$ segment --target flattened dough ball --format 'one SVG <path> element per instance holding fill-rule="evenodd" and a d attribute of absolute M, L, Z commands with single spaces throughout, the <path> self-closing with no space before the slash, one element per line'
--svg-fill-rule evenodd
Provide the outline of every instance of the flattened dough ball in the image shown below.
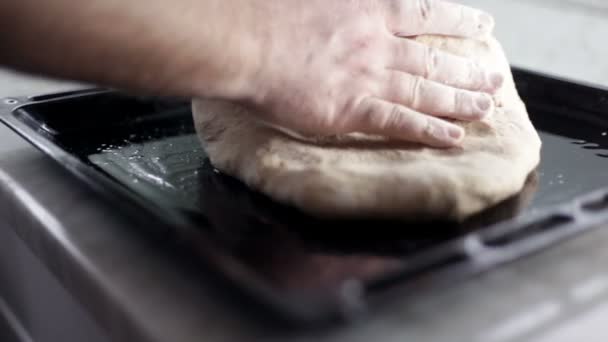
<path fill-rule="evenodd" d="M 499 43 L 493 37 L 483 41 L 431 36 L 422 36 L 418 41 L 455 54 L 476 59 L 488 67 L 503 71 L 506 76 L 503 88 L 494 96 L 496 104 L 495 112 L 481 122 L 461 123 L 467 134 L 461 148 L 437 149 L 355 133 L 341 136 L 299 139 L 258 122 L 256 116 L 239 106 L 228 102 L 205 100 L 193 100 L 193 111 L 197 132 L 214 166 L 278 201 L 292 205 L 315 216 L 327 218 L 366 218 L 397 219 L 410 221 L 447 220 L 461 221 L 518 193 L 523 187 L 527 176 L 539 163 L 541 143 L 515 87 L 508 62 Z"/>

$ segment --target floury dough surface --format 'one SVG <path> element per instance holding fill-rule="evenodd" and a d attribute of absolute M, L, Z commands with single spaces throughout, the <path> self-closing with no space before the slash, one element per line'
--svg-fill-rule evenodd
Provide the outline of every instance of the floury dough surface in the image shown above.
<path fill-rule="evenodd" d="M 462 220 L 518 193 L 523 187 L 528 174 L 539 164 L 541 142 L 529 119 L 525 106 L 518 95 L 509 68 L 509 64 L 499 43 L 493 38 L 481 41 L 431 36 L 423 36 L 416 40 L 455 54 L 475 59 L 488 66 L 503 71 L 507 76 L 503 88 L 495 95 L 496 111 L 482 122 L 460 123 L 466 129 L 466 137 L 461 147 L 448 149 L 437 149 L 358 134 L 322 138 L 313 141 L 298 139 L 256 121 L 255 116 L 243 108 L 231 103 L 205 100 L 193 100 L 193 111 L 197 131 L 214 166 L 278 201 L 292 205 L 316 216 L 330 218 L 378 218 L 410 220 Z"/>

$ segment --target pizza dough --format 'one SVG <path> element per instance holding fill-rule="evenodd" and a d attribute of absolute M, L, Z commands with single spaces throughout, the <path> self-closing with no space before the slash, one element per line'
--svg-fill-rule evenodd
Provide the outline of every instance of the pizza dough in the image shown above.
<path fill-rule="evenodd" d="M 446 149 L 438 149 L 354 133 L 341 136 L 301 139 L 258 122 L 253 114 L 235 104 L 208 100 L 193 100 L 193 111 L 197 131 L 214 166 L 278 201 L 295 206 L 308 213 L 325 218 L 381 218 L 412 221 L 449 220 L 461 221 L 518 193 L 523 187 L 527 177 L 539 163 L 541 142 L 528 117 L 525 106 L 517 94 L 506 57 L 499 43 L 492 38 L 482 41 L 432 36 L 417 37 L 420 42 L 463 56 L 474 58 L 488 66 L 502 71 L 507 75 L 504 86 L 494 97 L 496 104 L 496 111 L 482 122 L 458 123 L 466 129 L 466 137 L 461 147 Z"/>

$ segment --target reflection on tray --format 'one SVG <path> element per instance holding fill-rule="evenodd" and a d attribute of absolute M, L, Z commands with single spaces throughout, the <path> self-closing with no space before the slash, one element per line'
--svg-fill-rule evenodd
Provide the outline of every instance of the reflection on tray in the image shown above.
<path fill-rule="evenodd" d="M 332 221 L 320 220 L 306 215 L 293 208 L 278 204 L 266 197 L 250 190 L 240 182 L 232 178 L 213 171 L 212 166 L 206 165 L 199 173 L 201 198 L 207 199 L 202 202 L 201 212 L 189 212 L 193 219 L 199 222 L 201 228 L 210 230 L 215 241 L 226 247 L 232 254 L 278 286 L 291 290 L 309 290 L 323 288 L 335 288 L 351 279 L 370 280 L 399 269 L 410 254 L 454 236 L 460 232 L 515 216 L 530 201 L 538 183 L 537 172 L 531 174 L 523 191 L 517 195 L 462 224 L 443 222 L 419 224 L 415 223 L 376 221 Z"/>
<path fill-rule="evenodd" d="M 238 180 L 220 173 L 211 166 L 195 135 L 187 134 L 103 149 L 100 153 L 89 156 L 90 161 L 128 187 L 163 206 L 170 206 L 181 211 L 205 234 L 235 257 L 248 265 L 261 276 L 269 280 L 276 286 L 289 290 L 307 290 L 336 287 L 351 279 L 370 280 L 399 269 L 411 254 L 471 230 L 514 216 L 530 202 L 538 184 L 537 172 L 532 173 L 522 193 L 461 224 L 442 222 L 426 223 L 367 220 L 345 221 L 330 221 L 313 218 L 291 207 L 279 204 L 250 189 Z"/>
<path fill-rule="evenodd" d="M 374 280 L 362 285 L 366 288 L 382 286 L 396 269 L 399 277 L 424 257 L 415 252 L 462 234 L 517 215 L 521 218 L 551 206 L 569 203 L 574 197 L 588 193 L 608 184 L 608 123 L 605 116 L 607 104 L 605 91 L 557 81 L 524 72 L 516 72 L 517 85 L 543 141 L 542 160 L 537 173 L 532 174 L 521 194 L 459 225 L 437 222 L 431 224 L 367 221 L 321 221 L 305 215 L 295 209 L 277 204 L 229 177 L 215 173 L 194 133 L 189 101 L 152 98 L 136 98 L 115 93 L 107 93 L 33 103 L 0 117 L 73 172 L 77 170 L 91 182 L 110 186 L 102 193 L 110 198 L 130 201 L 134 206 L 119 206 L 143 220 L 153 216 L 164 227 L 194 248 L 183 248 L 189 257 L 202 253 L 200 260 L 217 264 L 224 275 L 238 273 L 236 278 L 244 288 L 255 287 L 257 279 L 246 274 L 252 271 L 271 281 L 261 287 L 276 286 L 290 290 L 317 290 L 340 287 L 347 280 Z M 460 263 L 460 254 L 449 244 L 439 249 L 452 265 Z M 243 268 L 240 262 L 250 264 L 251 268 Z M 226 257 L 226 252 L 240 260 Z"/>
<path fill-rule="evenodd" d="M 111 140 L 104 136 L 95 139 L 95 144 L 84 145 L 80 143 L 74 145 L 82 148 L 83 157 L 125 187 L 161 208 L 182 213 L 199 228 L 200 234 L 212 236 L 215 242 L 264 277 L 285 289 L 298 290 L 337 286 L 348 279 L 367 280 L 400 268 L 414 253 L 463 234 L 518 215 L 568 201 L 573 197 L 596 189 L 598 184 L 608 184 L 608 159 L 599 156 L 608 145 L 608 138 L 602 128 L 582 125 L 574 126 L 547 113 L 531 113 L 543 141 L 542 160 L 538 171 L 531 174 L 522 193 L 460 224 L 445 222 L 426 223 L 373 221 L 324 221 L 310 217 L 293 208 L 275 203 L 264 196 L 249 189 L 239 181 L 214 171 L 193 131 L 189 111 L 173 111 L 171 115 L 154 115 L 149 123 L 143 119 L 136 125 L 125 126 L 123 130 L 115 130 Z M 82 141 L 80 135 L 65 137 L 66 141 Z M 163 127 L 166 131 L 158 131 L 158 127 Z"/>

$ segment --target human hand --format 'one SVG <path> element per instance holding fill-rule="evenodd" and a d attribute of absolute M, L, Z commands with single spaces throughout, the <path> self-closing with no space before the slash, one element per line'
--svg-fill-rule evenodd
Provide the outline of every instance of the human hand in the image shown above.
<path fill-rule="evenodd" d="M 487 70 L 470 60 L 432 49 L 407 37 L 425 34 L 432 34 L 480 38 L 493 30 L 493 18 L 480 11 L 450 2 L 430 0 L 269 0 L 255 3 L 251 28 L 260 49 L 255 70 L 246 79 L 244 101 L 258 108 L 262 120 L 298 132 L 308 134 L 337 134 L 355 132 L 374 134 L 440 147 L 457 146 L 464 136 L 464 129 L 441 118 L 471 121 L 481 119 L 493 111 L 493 101 L 489 94 L 494 92 L 503 84 L 503 75 Z"/>

